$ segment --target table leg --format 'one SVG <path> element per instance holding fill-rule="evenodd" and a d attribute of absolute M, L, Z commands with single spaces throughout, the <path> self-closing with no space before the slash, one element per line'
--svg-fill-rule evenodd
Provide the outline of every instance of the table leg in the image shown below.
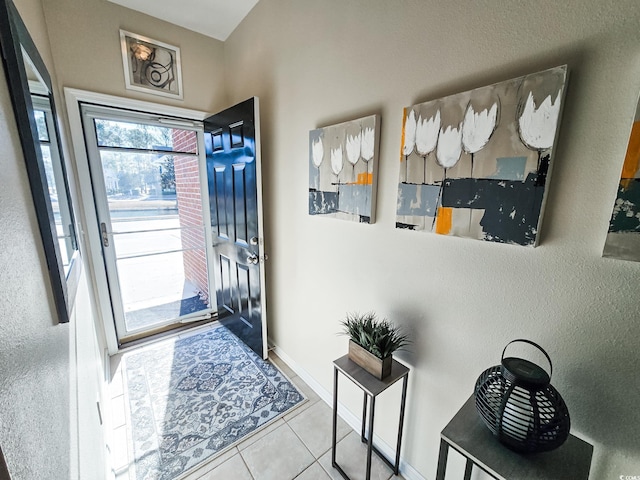
<path fill-rule="evenodd" d="M 337 420 L 338 398 L 338 369 L 334 367 L 334 381 L 333 412 L 332 443 L 332 466 L 336 468 L 336 451 L 337 429 Z"/>
<path fill-rule="evenodd" d="M 363 403 L 362 416 L 361 437 L 361 442 L 365 443 L 366 442 L 367 442 L 366 436 L 366 432 L 365 428 L 367 416 L 367 409 L 368 397 L 367 392 L 363 393 Z"/>
<path fill-rule="evenodd" d="M 407 388 L 408 376 L 405 376 L 403 380 L 403 384 L 401 401 L 399 422 L 395 461 L 394 474 L 397 476 L 399 473 L 399 469 L 400 455 L 402 436 L 404 419 L 406 399 Z"/>
<path fill-rule="evenodd" d="M 473 462 L 469 459 L 467 458 L 465 467 L 464 480 L 470 480 L 473 468 Z"/>
<path fill-rule="evenodd" d="M 443 439 L 441 439 L 439 452 L 438 463 L 437 467 L 436 480 L 444 480 L 445 476 L 448 454 L 448 450 L 449 446 L 447 442 Z"/>
<path fill-rule="evenodd" d="M 371 401 L 369 415 L 369 435 L 367 451 L 367 459 L 366 476 L 366 480 L 370 480 L 371 476 L 371 463 L 372 459 L 373 439 L 374 416 L 375 410 L 375 396 L 371 396 Z"/>

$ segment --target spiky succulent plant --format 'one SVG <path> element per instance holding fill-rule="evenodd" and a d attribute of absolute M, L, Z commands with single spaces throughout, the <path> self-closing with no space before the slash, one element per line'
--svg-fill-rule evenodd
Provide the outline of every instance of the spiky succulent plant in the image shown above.
<path fill-rule="evenodd" d="M 404 349 L 410 342 L 408 335 L 403 333 L 399 327 L 395 326 L 385 319 L 379 320 L 375 313 L 370 312 L 365 314 L 353 313 L 347 314 L 345 319 L 341 321 L 343 328 L 342 334 L 348 335 L 350 339 L 364 348 L 377 357 L 382 359 L 390 355 L 397 350 Z"/>

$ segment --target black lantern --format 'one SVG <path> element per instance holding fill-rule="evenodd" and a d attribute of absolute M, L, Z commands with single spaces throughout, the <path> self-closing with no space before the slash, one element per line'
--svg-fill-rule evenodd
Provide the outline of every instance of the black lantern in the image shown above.
<path fill-rule="evenodd" d="M 552 450 L 562 445 L 569 435 L 570 421 L 568 410 L 561 396 L 550 383 L 552 368 L 551 360 L 548 355 L 540 346 L 529 340 L 517 339 L 507 344 L 502 353 L 501 364 L 485 370 L 477 380 L 475 388 L 475 401 L 477 410 L 487 426 L 502 443 L 513 450 L 522 453 L 532 453 Z M 536 364 L 524 359 L 512 357 L 504 358 L 508 346 L 515 342 L 529 343 L 541 351 L 549 362 L 549 374 Z"/>

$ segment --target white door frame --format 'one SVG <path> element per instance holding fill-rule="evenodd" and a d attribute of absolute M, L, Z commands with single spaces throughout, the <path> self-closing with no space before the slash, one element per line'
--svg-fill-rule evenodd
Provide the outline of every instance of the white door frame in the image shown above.
<path fill-rule="evenodd" d="M 85 144 L 80 108 L 81 102 L 134 110 L 175 118 L 184 118 L 186 122 L 202 122 L 209 114 L 205 112 L 109 95 L 68 88 L 64 88 L 64 95 L 66 104 L 79 187 L 79 221 L 82 239 L 80 243 L 84 248 L 83 256 L 91 286 L 90 290 L 93 295 L 92 301 L 95 310 L 102 322 L 109 355 L 118 353 L 119 348 L 110 299 L 106 273 L 104 269 L 93 267 L 102 264 L 102 248 L 95 203 L 93 198 L 91 178 Z M 209 223 L 207 209 L 203 213 L 205 222 Z M 200 151 L 204 151 L 204 144 L 198 146 Z M 202 136 L 198 136 L 202 144 Z"/>
<path fill-rule="evenodd" d="M 262 156 L 261 152 L 262 148 L 261 139 L 261 110 L 259 97 L 254 97 L 255 107 L 255 116 L 254 120 L 255 124 L 256 164 L 257 211 L 258 221 L 259 245 L 261 254 L 259 260 L 261 265 L 260 272 L 261 304 L 261 308 L 263 336 L 263 343 L 264 361 L 268 358 L 267 301 L 266 272 L 265 263 L 268 258 L 265 242 L 264 218 L 262 177 Z"/>

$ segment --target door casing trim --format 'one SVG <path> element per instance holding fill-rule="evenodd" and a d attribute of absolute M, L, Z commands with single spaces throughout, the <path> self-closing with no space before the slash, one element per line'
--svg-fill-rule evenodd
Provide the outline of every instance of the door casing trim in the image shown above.
<path fill-rule="evenodd" d="M 72 155 L 76 158 L 74 164 L 79 184 L 78 195 L 79 203 L 78 207 L 80 230 L 80 248 L 90 284 L 90 293 L 93 310 L 99 318 L 108 352 L 111 356 L 119 352 L 118 340 L 110 304 L 110 299 L 106 273 L 105 269 L 93 268 L 102 263 L 101 241 L 96 210 L 91 187 L 91 178 L 85 144 L 80 107 L 80 103 L 93 103 L 106 106 L 140 111 L 160 115 L 183 118 L 196 121 L 201 121 L 208 116 L 206 112 L 165 105 L 65 87 L 64 94 L 70 131 Z"/>

